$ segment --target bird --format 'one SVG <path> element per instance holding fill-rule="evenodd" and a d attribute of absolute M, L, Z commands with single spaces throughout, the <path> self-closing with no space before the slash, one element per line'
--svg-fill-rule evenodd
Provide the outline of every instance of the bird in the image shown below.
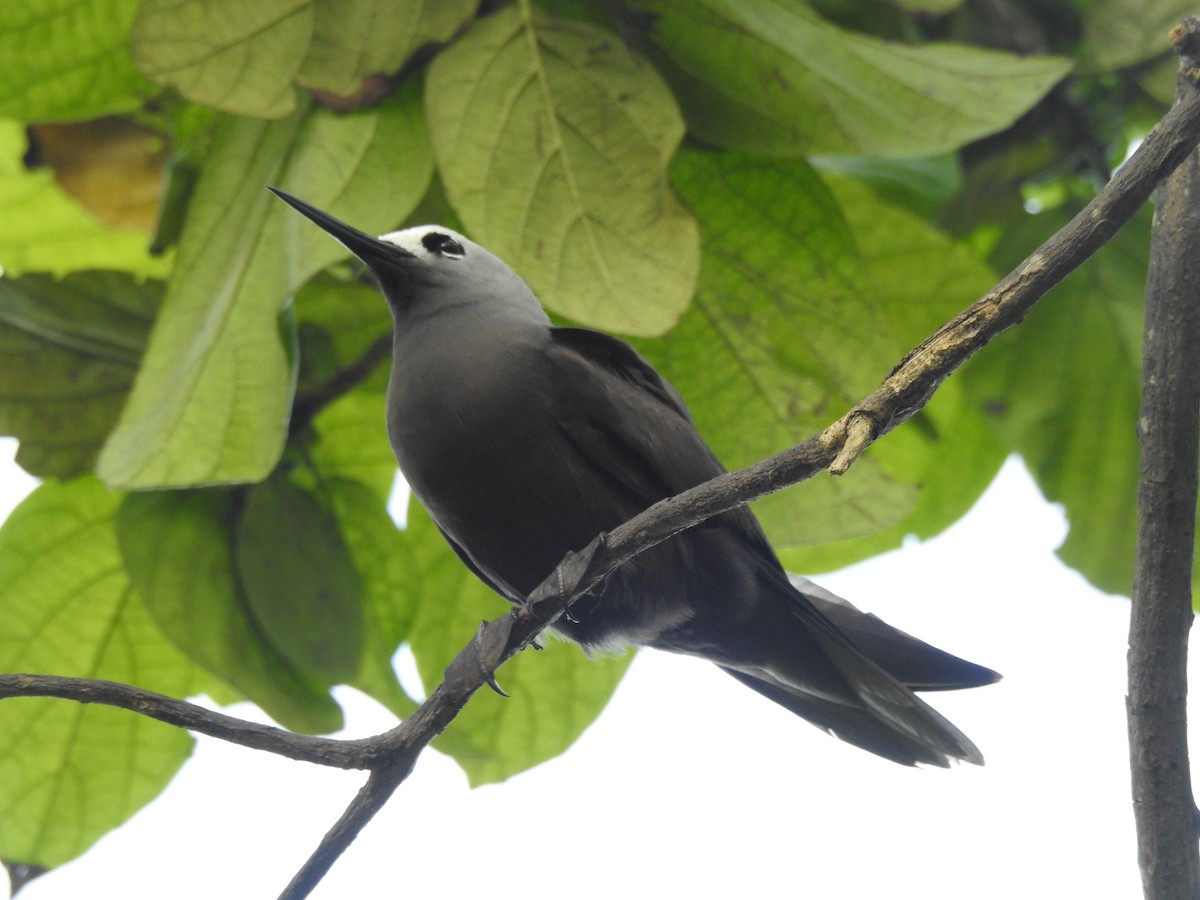
<path fill-rule="evenodd" d="M 375 238 L 272 186 L 271 192 L 341 243 L 369 269 L 390 309 L 394 324 L 386 419 L 388 437 L 403 476 L 454 552 L 474 575 L 507 600 L 520 604 L 566 557 L 650 506 L 727 471 L 699 433 L 681 396 L 631 345 L 601 332 L 552 323 L 530 286 L 502 260 L 455 230 L 435 225 L 409 227 Z M 784 569 L 752 511 L 745 506 L 720 514 L 647 550 L 612 572 L 551 627 L 592 654 L 635 645 L 708 659 L 746 686 L 836 737 L 898 764 L 948 767 L 953 760 L 982 765 L 984 756 L 970 739 L 914 692 L 978 687 L 999 679 L 998 673 L 926 644 Z"/>

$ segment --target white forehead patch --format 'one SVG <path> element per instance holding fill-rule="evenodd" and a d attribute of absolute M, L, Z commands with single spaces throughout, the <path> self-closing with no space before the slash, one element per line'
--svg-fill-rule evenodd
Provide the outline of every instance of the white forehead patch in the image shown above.
<path fill-rule="evenodd" d="M 418 259 L 464 258 L 465 248 L 471 244 L 466 238 L 451 229 L 435 225 L 422 225 L 380 235 L 379 240 L 390 243 L 410 253 Z"/>

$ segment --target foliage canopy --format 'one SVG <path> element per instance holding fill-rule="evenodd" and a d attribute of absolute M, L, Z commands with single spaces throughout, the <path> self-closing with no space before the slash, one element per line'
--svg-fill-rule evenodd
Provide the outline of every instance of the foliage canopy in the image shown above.
<path fill-rule="evenodd" d="M 374 234 L 429 220 L 458 226 L 515 266 L 559 319 L 625 335 L 682 391 L 702 431 L 731 468 L 806 438 L 875 386 L 908 348 L 971 301 L 1082 204 L 1171 97 L 1174 67 L 1161 35 L 1191 4 L 1126 0 L 975 3 L 964 0 L 595 0 L 387 2 L 380 0 L 9 0 L 0 18 L 0 431 L 20 439 L 19 463 L 45 480 L 0 529 L 0 670 L 109 678 L 176 695 L 253 700 L 284 726 L 313 733 L 336 729 L 342 718 L 329 688 L 350 683 L 404 716 L 416 703 L 392 672 L 391 655 L 406 643 L 429 686 L 476 625 L 503 607 L 457 563 L 419 507 L 399 531 L 385 511 L 395 469 L 383 429 L 383 373 L 365 365 L 391 326 L 385 306 L 335 244 L 267 194 L 274 184 Z M 1052 300 L 948 383 L 915 422 L 887 438 L 844 480 L 820 479 L 756 506 L 786 564 L 807 571 L 834 568 L 944 529 L 969 508 L 1009 453 L 1019 452 L 1072 525 L 1061 556 L 1104 590 L 1126 593 L 1133 554 L 1140 317 L 1149 225 L 1143 218 L 1062 287 Z M 187 735 L 120 711 L 23 698 L 0 704 L 0 858 L 51 868 L 73 858 L 158 793 L 191 751 Z M 479 783 L 499 780 L 563 751 L 601 710 L 629 657 L 588 660 L 574 647 L 555 642 L 504 669 L 511 700 L 479 695 L 438 743 Z"/>

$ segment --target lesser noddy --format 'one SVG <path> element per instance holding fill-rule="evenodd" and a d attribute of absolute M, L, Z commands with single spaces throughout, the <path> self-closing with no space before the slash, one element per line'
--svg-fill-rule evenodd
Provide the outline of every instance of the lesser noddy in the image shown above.
<path fill-rule="evenodd" d="M 275 194 L 339 241 L 371 270 L 394 319 L 393 359 L 387 398 L 387 432 L 402 473 L 456 554 L 474 574 L 507 600 L 520 603 L 564 558 L 651 505 L 726 471 L 697 431 L 679 394 L 628 343 L 595 331 L 552 325 L 529 286 L 497 256 L 445 226 L 418 226 L 374 238 L 273 187 Z M 913 692 L 981 686 L 999 678 L 996 673 L 915 639 L 805 581 L 791 583 L 752 512 L 744 507 L 710 519 L 635 557 L 571 607 L 553 628 L 590 651 L 645 646 L 708 659 L 744 684 L 839 738 L 898 763 L 946 766 L 953 759 L 982 765 L 983 755 L 963 733 Z"/>

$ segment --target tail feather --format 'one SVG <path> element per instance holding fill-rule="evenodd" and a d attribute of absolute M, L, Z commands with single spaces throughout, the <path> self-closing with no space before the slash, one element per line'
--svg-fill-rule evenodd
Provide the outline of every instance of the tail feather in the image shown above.
<path fill-rule="evenodd" d="M 838 635 L 816 627 L 811 633 L 827 662 L 843 678 L 847 691 L 836 693 L 813 690 L 811 680 L 804 676 L 790 678 L 785 663 L 755 669 L 720 667 L 750 687 L 840 739 L 897 762 L 910 765 L 922 763 L 945 767 L 954 759 L 983 766 L 983 754 L 963 732 Z M 816 660 L 806 659 L 798 663 L 810 672 Z"/>
<path fill-rule="evenodd" d="M 850 706 L 813 695 L 791 690 L 780 685 L 757 678 L 747 673 L 722 666 L 723 670 L 745 685 L 837 738 L 879 756 L 903 765 L 927 764 L 945 768 L 950 765 L 946 754 L 932 750 L 923 743 L 897 731 L 869 710 Z"/>
<path fill-rule="evenodd" d="M 934 753 L 949 759 L 958 759 L 978 765 L 984 764 L 983 755 L 970 739 L 938 712 L 836 633 L 818 630 L 816 636 L 829 658 L 851 685 L 865 706 L 896 733 L 916 741 Z"/>
<path fill-rule="evenodd" d="M 973 742 L 947 719 L 915 695 L 912 688 L 973 686 L 993 682 L 998 676 L 990 670 L 940 651 L 863 613 L 828 592 L 808 591 L 787 585 L 787 606 L 764 609 L 756 629 L 758 653 L 739 660 L 718 659 L 719 666 L 743 683 L 841 739 L 896 762 L 912 765 L 922 763 L 945 767 L 954 759 L 982 766 L 984 758 Z"/>
<path fill-rule="evenodd" d="M 789 582 L 807 599 L 860 651 L 894 678 L 913 690 L 925 691 L 965 689 L 987 685 L 1000 680 L 1001 676 L 995 671 L 951 654 L 897 629 L 872 614 L 862 612 L 842 598 L 804 578 L 788 573 Z"/>

